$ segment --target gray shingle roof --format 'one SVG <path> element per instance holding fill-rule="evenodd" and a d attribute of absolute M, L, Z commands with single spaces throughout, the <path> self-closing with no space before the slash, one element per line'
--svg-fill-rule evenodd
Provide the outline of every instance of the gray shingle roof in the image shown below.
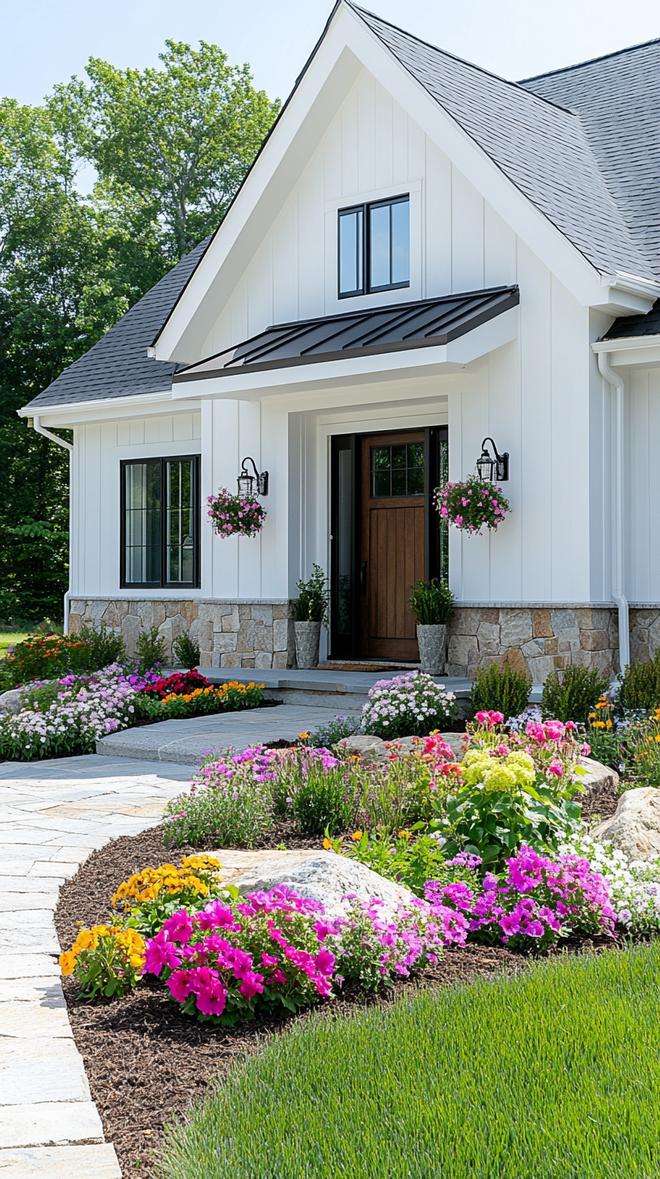
<path fill-rule="evenodd" d="M 603 176 L 627 225 L 629 232 L 639 251 L 645 255 L 654 274 L 660 278 L 660 38 L 591 61 L 524 81 L 521 85 L 541 96 L 577 112 Z"/>
<path fill-rule="evenodd" d="M 172 363 L 148 359 L 147 349 L 201 258 L 208 241 L 204 241 L 188 254 L 153 287 L 87 352 L 74 362 L 25 408 L 36 413 L 43 408 L 66 404 L 160 392 L 170 389 L 172 376 L 176 366 Z"/>
<path fill-rule="evenodd" d="M 541 78 L 524 86 L 506 81 L 426 43 L 351 3 L 353 9 L 391 52 L 487 154 L 511 180 L 585 256 L 599 272 L 621 271 L 652 279 L 655 271 L 630 231 L 600 169 L 589 136 L 580 116 L 552 103 L 562 100 L 545 94 L 540 98 L 532 90 L 542 90 Z M 652 131 L 651 124 L 646 125 L 646 135 Z"/>
<path fill-rule="evenodd" d="M 617 318 L 603 337 L 606 341 L 621 338 L 629 338 L 647 335 L 660 335 L 660 300 L 657 300 L 652 309 L 646 314 Z"/>

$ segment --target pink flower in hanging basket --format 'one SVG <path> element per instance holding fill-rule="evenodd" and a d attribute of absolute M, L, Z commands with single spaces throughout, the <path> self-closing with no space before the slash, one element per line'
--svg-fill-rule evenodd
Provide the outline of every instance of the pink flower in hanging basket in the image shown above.
<path fill-rule="evenodd" d="M 225 537 L 236 535 L 248 537 L 255 537 L 261 531 L 267 514 L 261 503 L 256 498 L 248 498 L 231 492 L 226 488 L 221 488 L 216 494 L 208 497 L 208 514 L 218 535 Z"/>
<path fill-rule="evenodd" d="M 483 480 L 474 474 L 463 481 L 454 483 L 448 482 L 435 490 L 434 497 L 435 505 L 441 518 L 471 535 L 479 534 L 484 527 L 493 530 L 501 524 L 511 507 L 500 486 Z"/>

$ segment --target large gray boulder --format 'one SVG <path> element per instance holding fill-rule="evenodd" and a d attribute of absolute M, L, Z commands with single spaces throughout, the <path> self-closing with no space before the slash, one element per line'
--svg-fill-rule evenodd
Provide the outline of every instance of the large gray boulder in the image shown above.
<path fill-rule="evenodd" d="M 21 698 L 24 691 L 25 693 L 25 687 L 12 689 L 0 694 L 0 715 L 13 714 L 17 713 L 21 707 Z"/>
<path fill-rule="evenodd" d="M 220 849 L 210 853 L 220 860 L 222 867 L 222 881 L 236 885 L 242 893 L 271 889 L 277 885 L 286 885 L 304 896 L 322 903 L 327 914 L 334 917 L 343 915 L 347 909 L 346 894 L 353 894 L 365 902 L 377 898 L 383 902 L 382 911 L 385 916 L 391 916 L 402 906 L 409 907 L 414 895 L 405 887 L 382 877 L 361 863 L 331 851 L 307 850 L 273 851 L 237 851 Z"/>
<path fill-rule="evenodd" d="M 641 787 L 629 790 L 623 793 L 618 803 L 616 811 L 612 817 L 599 824 L 594 830 L 595 837 L 600 840 L 610 841 L 620 848 L 630 860 L 650 860 L 660 856 L 660 789 L 653 787 Z"/>

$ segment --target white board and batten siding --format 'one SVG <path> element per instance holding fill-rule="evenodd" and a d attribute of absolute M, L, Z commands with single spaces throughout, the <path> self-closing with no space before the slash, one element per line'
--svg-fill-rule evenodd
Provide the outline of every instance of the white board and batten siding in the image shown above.
<path fill-rule="evenodd" d="M 449 421 L 451 478 L 459 478 L 473 470 L 483 436 L 490 433 L 511 456 L 511 478 L 506 488 L 514 511 L 496 536 L 466 540 L 452 533 L 452 580 L 456 596 L 467 601 L 590 601 L 592 597 L 589 426 L 590 349 L 588 311 L 579 304 L 374 78 L 362 70 L 237 283 L 218 312 L 201 352 L 210 355 L 276 322 L 517 282 L 521 291 L 519 339 L 477 363 L 459 377 L 439 375 L 431 398 L 437 398 L 438 422 Z M 213 422 L 211 487 L 233 476 L 239 452 L 250 453 L 278 476 L 271 480 L 270 520 L 260 541 L 208 543 L 214 581 L 241 595 L 285 596 L 287 575 L 289 591 L 314 558 L 327 563 L 327 519 L 310 526 L 309 499 L 316 500 L 328 474 L 309 458 L 304 461 L 316 484 L 305 483 L 305 507 L 296 502 L 299 491 L 281 483 L 289 464 L 281 449 L 289 434 L 284 421 L 293 407 L 275 398 L 258 406 L 217 402 L 206 411 Z M 349 204 L 407 192 L 411 201 L 411 286 L 407 289 L 340 301 L 337 297 L 336 210 Z M 373 405 L 378 393 L 355 386 L 355 406 Z M 402 397 L 420 398 L 417 378 Z M 333 392 L 328 392 L 324 412 L 333 412 Z M 300 511 L 306 515 L 303 544 L 300 538 Z"/>

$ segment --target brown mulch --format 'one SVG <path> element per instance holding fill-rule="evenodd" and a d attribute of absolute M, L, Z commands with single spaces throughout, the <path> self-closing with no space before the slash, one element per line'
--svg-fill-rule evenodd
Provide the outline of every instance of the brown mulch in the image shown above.
<path fill-rule="evenodd" d="M 584 795 L 578 795 L 577 799 L 582 807 L 582 817 L 585 822 L 608 818 L 615 812 L 623 787 L 617 787 L 613 781 L 599 785 L 591 787 L 585 791 Z"/>
<path fill-rule="evenodd" d="M 80 1001 L 77 984 L 71 979 L 62 980 L 76 1044 L 83 1057 L 91 1091 L 103 1121 L 105 1136 L 117 1149 L 124 1179 L 157 1179 L 156 1165 L 165 1123 L 182 1114 L 235 1064 L 278 1032 L 309 1015 L 262 1018 L 235 1028 L 209 1027 L 183 1015 L 160 988 L 145 983 L 136 993 L 113 1002 L 92 1004 Z M 54 920 L 62 947 L 70 945 L 80 925 L 90 925 L 106 919 L 111 895 L 118 884 L 136 870 L 173 859 L 195 849 L 183 848 L 174 853 L 163 843 L 163 829 L 161 825 L 136 836 L 119 838 L 91 854 L 74 877 L 63 885 Z M 394 988 L 387 996 L 336 999 L 327 1009 L 334 1013 L 378 1003 L 387 1005 L 400 996 L 424 988 L 437 988 L 525 968 L 527 960 L 503 947 L 470 946 L 449 948 L 436 968 Z M 590 791 L 582 801 L 585 817 L 610 815 L 619 797 L 613 787 Z M 289 847 L 318 847 L 318 839 L 303 840 L 285 826 L 268 840 L 270 847 L 280 842 Z"/>

